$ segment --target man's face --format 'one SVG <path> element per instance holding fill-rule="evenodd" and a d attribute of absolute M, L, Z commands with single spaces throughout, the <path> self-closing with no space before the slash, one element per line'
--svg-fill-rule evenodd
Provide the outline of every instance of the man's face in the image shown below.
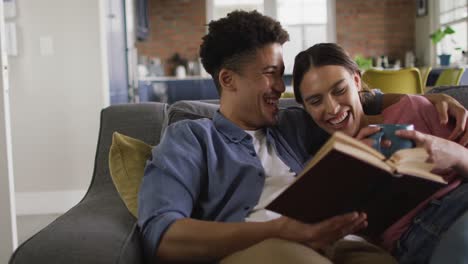
<path fill-rule="evenodd" d="M 285 87 L 283 79 L 284 67 L 281 44 L 275 43 L 265 45 L 265 46 L 257 50 L 256 54 L 247 62 L 243 63 L 240 71 L 233 74 L 233 81 L 235 87 L 235 91 L 226 95 L 230 101 L 229 106 L 229 111 L 233 114 L 228 114 L 228 118 L 242 128 L 248 130 L 255 130 L 264 127 L 277 124 L 278 106 L 279 99 L 284 91 Z"/>

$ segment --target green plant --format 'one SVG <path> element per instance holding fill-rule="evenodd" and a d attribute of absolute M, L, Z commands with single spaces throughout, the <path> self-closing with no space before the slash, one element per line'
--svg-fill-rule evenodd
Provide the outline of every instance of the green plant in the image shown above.
<path fill-rule="evenodd" d="M 373 65 L 372 58 L 365 58 L 364 56 L 357 54 L 354 59 L 360 70 L 366 70 L 372 68 Z"/>
<path fill-rule="evenodd" d="M 433 44 L 435 45 L 441 41 L 448 35 L 454 34 L 456 32 L 449 26 L 444 27 L 446 28 L 442 27 L 438 29 L 430 35 L 430 37 L 432 41 Z"/>
<path fill-rule="evenodd" d="M 438 29 L 430 35 L 432 42 L 435 45 L 441 42 L 441 49 L 443 54 L 448 52 L 445 50 L 445 46 L 443 41 L 446 36 L 451 35 L 456 33 L 456 32 L 452 27 L 448 26 L 444 27 L 442 27 Z M 451 42 L 455 45 L 457 45 L 456 41 L 452 38 L 451 37 Z M 461 47 L 456 47 L 458 46 L 454 47 L 455 50 L 460 51 L 461 49 Z"/>

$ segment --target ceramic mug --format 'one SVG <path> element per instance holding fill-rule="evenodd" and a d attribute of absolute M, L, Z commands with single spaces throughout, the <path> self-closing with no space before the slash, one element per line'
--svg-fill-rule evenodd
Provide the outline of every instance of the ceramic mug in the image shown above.
<path fill-rule="evenodd" d="M 411 148 L 415 147 L 414 141 L 407 139 L 399 137 L 394 133 L 398 130 L 414 130 L 414 125 L 410 124 L 375 124 L 369 126 L 377 126 L 381 128 L 381 130 L 374 134 L 369 137 L 375 140 L 372 147 L 380 152 L 388 158 L 395 152 L 401 149 Z M 381 147 L 381 140 L 387 140 L 391 141 L 391 147 Z"/>

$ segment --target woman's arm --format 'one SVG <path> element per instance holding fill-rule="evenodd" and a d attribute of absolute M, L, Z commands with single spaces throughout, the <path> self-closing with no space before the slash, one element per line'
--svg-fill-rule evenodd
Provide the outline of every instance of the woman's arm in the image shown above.
<path fill-rule="evenodd" d="M 430 102 L 434 104 L 439 114 L 439 118 L 441 122 L 441 124 L 446 125 L 449 120 L 449 116 L 453 117 L 456 121 L 455 127 L 448 139 L 455 140 L 465 147 L 468 143 L 468 134 L 466 124 L 467 124 L 468 112 L 459 102 L 450 96 L 443 94 L 426 94 L 425 96 Z"/>
<path fill-rule="evenodd" d="M 428 99 L 436 108 L 442 125 L 446 125 L 449 120 L 449 116 L 455 119 L 456 123 L 454 129 L 448 139 L 453 140 L 459 142 L 461 145 L 466 146 L 468 145 L 468 131 L 467 127 L 468 111 L 456 100 L 450 96 L 445 94 L 440 93 L 438 94 L 429 94 L 421 95 Z M 383 94 L 382 101 L 382 109 L 384 109 L 400 100 L 403 94 Z"/>

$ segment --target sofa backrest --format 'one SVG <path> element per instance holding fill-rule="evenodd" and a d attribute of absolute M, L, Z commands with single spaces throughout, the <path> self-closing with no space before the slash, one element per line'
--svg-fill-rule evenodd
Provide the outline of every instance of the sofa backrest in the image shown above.
<path fill-rule="evenodd" d="M 112 133 L 117 132 L 139 139 L 153 146 L 158 144 L 160 138 L 163 125 L 166 119 L 168 105 L 164 103 L 155 103 L 125 104 L 109 106 L 101 111 L 101 121 L 93 175 L 91 185 L 85 199 L 104 193 L 104 189 L 115 188 L 109 173 L 108 159 L 110 147 L 112 143 Z"/>
<path fill-rule="evenodd" d="M 451 96 L 460 102 L 464 107 L 468 109 L 468 85 L 465 85 L 461 86 L 444 86 L 436 87 L 428 91 L 429 94 L 439 93 L 443 93 Z"/>
<path fill-rule="evenodd" d="M 219 100 L 212 100 L 194 101 L 188 100 L 186 101 L 180 101 L 176 102 L 169 107 L 167 120 L 163 129 L 164 130 L 167 125 L 185 119 L 211 118 L 216 110 L 219 108 Z M 447 94 L 453 97 L 461 103 L 464 107 L 468 109 L 468 86 L 442 86 L 440 87 L 436 87 L 429 91 L 430 94 L 439 93 Z M 302 107 L 292 98 L 281 98 L 279 104 L 280 108 L 284 108 L 294 106 Z"/>
<path fill-rule="evenodd" d="M 163 127 L 163 133 L 167 126 L 175 122 L 186 119 L 212 118 L 215 112 L 219 107 L 219 100 L 209 100 L 197 101 L 187 100 L 185 101 L 180 101 L 176 102 L 169 107 L 168 111 L 167 120 Z M 295 106 L 300 106 L 294 99 L 290 98 L 281 98 L 279 102 L 279 108 L 285 108 Z"/>

